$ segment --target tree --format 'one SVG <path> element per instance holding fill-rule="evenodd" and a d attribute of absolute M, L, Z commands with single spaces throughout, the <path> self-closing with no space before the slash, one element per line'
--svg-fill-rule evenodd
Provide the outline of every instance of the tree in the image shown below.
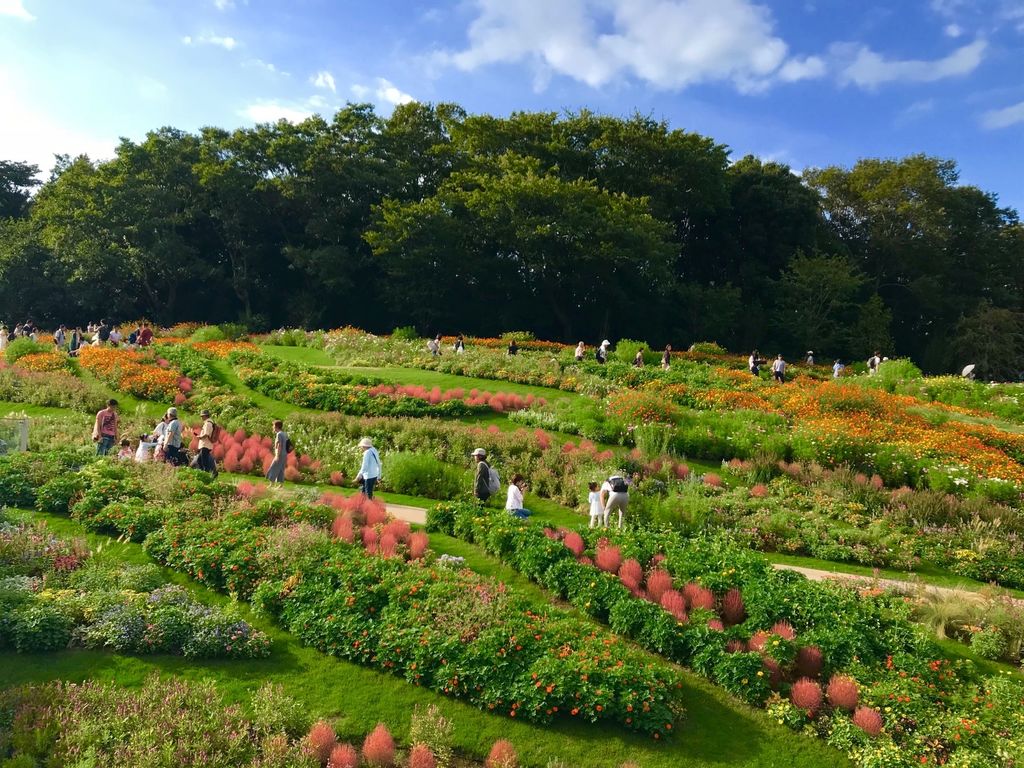
<path fill-rule="evenodd" d="M 865 282 L 865 277 L 842 256 L 819 254 L 808 255 L 799 250 L 783 274 L 779 283 L 781 297 L 777 306 L 777 322 L 782 333 L 805 349 L 835 350 L 844 347 L 849 336 L 855 297 Z"/>
<path fill-rule="evenodd" d="M 990 302 L 982 302 L 972 314 L 961 319 L 956 328 L 953 350 L 958 359 L 957 365 L 976 364 L 975 372 L 979 377 L 995 380 L 1018 380 L 1024 371 L 1024 314 L 993 306 Z"/>
<path fill-rule="evenodd" d="M 22 162 L 0 160 L 0 219 L 9 218 L 19 218 L 26 215 L 31 194 L 31 190 L 38 186 L 40 182 L 37 177 L 39 170 L 38 166 Z"/>

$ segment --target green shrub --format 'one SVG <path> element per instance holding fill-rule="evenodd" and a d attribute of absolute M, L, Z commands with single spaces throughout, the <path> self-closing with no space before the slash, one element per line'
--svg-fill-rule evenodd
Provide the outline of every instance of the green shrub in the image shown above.
<path fill-rule="evenodd" d="M 506 331 L 501 334 L 500 338 L 505 341 L 510 341 L 514 340 L 518 343 L 529 341 L 534 341 L 536 337 L 533 332 L 527 331 Z"/>
<path fill-rule="evenodd" d="M 646 342 L 628 339 L 621 339 L 616 343 L 615 348 L 612 354 L 613 359 L 617 360 L 623 363 L 632 364 L 638 350 L 650 351 L 649 346 Z"/>
<path fill-rule="evenodd" d="M 471 489 L 468 473 L 427 454 L 400 452 L 386 456 L 383 462 L 384 472 L 382 482 L 386 488 L 398 493 L 437 499 L 451 499 Z"/>
<path fill-rule="evenodd" d="M 58 650 L 67 647 L 70 641 L 73 621 L 53 605 L 35 604 L 19 612 L 15 619 L 12 633 L 14 647 L 20 652 L 34 652 Z"/>
<path fill-rule="evenodd" d="M 909 382 L 923 379 L 923 373 L 910 359 L 895 359 L 883 362 L 878 368 L 876 375 L 869 377 L 864 383 L 881 388 L 891 393 L 895 392 L 899 386 Z"/>
<path fill-rule="evenodd" d="M 246 325 L 241 323 L 223 323 L 217 326 L 225 339 L 231 341 L 247 338 L 248 334 L 248 329 Z"/>
<path fill-rule="evenodd" d="M 412 341 L 416 341 L 419 339 L 419 335 L 415 327 L 411 325 L 395 327 L 392 332 L 391 337 L 396 340 Z"/>
<path fill-rule="evenodd" d="M 8 363 L 13 364 L 26 355 L 51 351 L 53 346 L 42 343 L 36 342 L 26 337 L 21 337 L 16 339 L 7 346 L 5 354 Z"/>
<path fill-rule="evenodd" d="M 36 492 L 36 508 L 44 512 L 55 514 L 67 515 L 73 502 L 84 489 L 84 481 L 76 474 L 61 474 L 44 483 Z"/>
<path fill-rule="evenodd" d="M 998 627 L 990 626 L 972 634 L 970 640 L 971 648 L 984 659 L 997 660 L 1004 656 L 1008 645 L 1005 637 Z"/>
<path fill-rule="evenodd" d="M 222 341 L 227 339 L 226 334 L 217 326 L 203 326 L 194 331 L 191 337 L 192 342 L 199 342 Z"/>

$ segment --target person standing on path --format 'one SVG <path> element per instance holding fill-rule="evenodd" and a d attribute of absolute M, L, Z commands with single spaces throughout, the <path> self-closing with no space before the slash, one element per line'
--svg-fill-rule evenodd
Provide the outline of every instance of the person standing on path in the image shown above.
<path fill-rule="evenodd" d="M 841 361 L 842 360 L 836 359 L 832 368 L 833 372 L 833 378 L 837 380 L 840 376 L 844 368 L 844 366 Z"/>
<path fill-rule="evenodd" d="M 274 438 L 273 442 L 274 448 L 274 456 L 265 478 L 272 484 L 281 485 L 284 481 L 284 475 L 290 444 L 288 436 L 283 429 L 283 421 L 278 419 L 273 422 Z"/>
<path fill-rule="evenodd" d="M 361 467 L 356 477 L 356 482 L 361 484 L 362 493 L 369 499 L 373 499 L 374 489 L 381 475 L 382 466 L 379 454 L 370 437 L 363 437 L 358 444 L 358 448 L 362 450 L 362 462 Z"/>
<path fill-rule="evenodd" d="M 580 341 L 577 346 L 575 350 L 574 356 L 577 363 L 581 363 L 584 359 L 585 355 L 585 345 L 583 341 Z"/>
<path fill-rule="evenodd" d="M 96 415 L 92 438 L 97 444 L 97 455 L 107 456 L 116 442 L 118 431 L 118 415 L 117 411 L 118 401 L 110 398 L 107 403 L 107 407 L 99 411 Z"/>
<path fill-rule="evenodd" d="M 628 489 L 629 482 L 622 473 L 610 476 L 601 486 L 602 521 L 604 529 L 608 527 L 610 512 L 618 511 L 618 528 L 622 528 L 623 517 L 628 507 L 629 498 Z"/>
<path fill-rule="evenodd" d="M 873 355 L 867 360 L 868 372 L 869 375 L 875 375 L 882 360 L 878 351 L 875 351 Z"/>
<path fill-rule="evenodd" d="M 474 479 L 474 496 L 482 503 L 486 502 L 493 494 L 491 479 L 491 468 L 489 464 L 486 460 L 487 454 L 485 450 L 481 448 L 476 448 L 471 455 L 474 459 L 476 463 Z"/>
<path fill-rule="evenodd" d="M 514 339 L 512 339 L 508 346 L 507 352 L 508 356 L 517 356 L 519 349 L 518 345 Z"/>
<path fill-rule="evenodd" d="M 522 519 L 526 519 L 534 513 L 524 507 L 524 501 L 525 479 L 520 473 L 513 476 L 513 477 L 508 489 L 506 504 L 506 511 L 516 518 Z"/>
<path fill-rule="evenodd" d="M 201 470 L 209 472 L 216 479 L 218 472 L 215 459 L 212 452 L 216 439 L 218 428 L 211 418 L 209 410 L 205 409 L 200 413 L 203 423 L 198 438 L 199 453 L 198 466 Z"/>
<path fill-rule="evenodd" d="M 785 375 L 786 363 L 780 353 L 772 364 L 772 371 L 775 381 L 781 384 L 785 383 Z"/>
<path fill-rule="evenodd" d="M 590 517 L 589 528 L 593 528 L 597 527 L 601 524 L 603 516 L 603 506 L 600 489 L 600 484 L 596 482 L 590 482 L 588 485 L 589 519 Z"/>
<path fill-rule="evenodd" d="M 672 348 L 671 344 L 667 344 L 663 353 L 662 358 L 662 367 L 664 371 L 669 371 L 671 366 L 671 360 Z"/>
<path fill-rule="evenodd" d="M 182 433 L 182 425 L 178 417 L 178 413 L 176 407 L 172 407 L 168 409 L 166 416 L 167 423 L 164 435 L 164 453 L 165 461 L 175 466 L 180 466 L 182 463 L 181 449 L 183 436 Z"/>

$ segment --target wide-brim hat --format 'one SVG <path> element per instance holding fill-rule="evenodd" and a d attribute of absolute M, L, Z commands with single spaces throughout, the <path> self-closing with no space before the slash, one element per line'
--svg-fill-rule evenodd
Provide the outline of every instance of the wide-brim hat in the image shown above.
<path fill-rule="evenodd" d="M 471 452 L 470 456 L 486 456 L 487 452 L 481 448 L 476 448 Z"/>
<path fill-rule="evenodd" d="M 606 339 L 602 342 L 601 346 L 610 346 L 610 341 Z"/>
<path fill-rule="evenodd" d="M 369 448 L 373 447 L 373 443 L 371 438 L 367 437 L 364 437 L 358 442 L 357 447 L 362 448 Z"/>
<path fill-rule="evenodd" d="M 200 414 L 201 417 L 206 418 L 210 416 L 211 415 L 209 410 L 207 409 L 203 409 Z"/>

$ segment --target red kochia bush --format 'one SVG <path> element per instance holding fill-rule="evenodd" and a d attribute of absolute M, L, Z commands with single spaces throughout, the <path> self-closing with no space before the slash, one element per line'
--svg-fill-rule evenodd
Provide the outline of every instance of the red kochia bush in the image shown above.
<path fill-rule="evenodd" d="M 857 707 L 859 700 L 859 691 L 856 683 L 851 677 L 837 674 L 831 678 L 827 688 L 827 697 L 830 704 L 836 708 L 852 711 Z"/>
<path fill-rule="evenodd" d="M 792 626 L 787 622 L 783 621 L 779 621 L 772 626 L 770 633 L 786 640 L 791 641 L 796 638 L 796 633 Z"/>
<path fill-rule="evenodd" d="M 648 574 L 647 581 L 647 591 L 649 596 L 652 601 L 660 603 L 661 598 L 664 593 L 672 588 L 673 582 L 671 575 L 667 571 L 660 569 L 654 569 Z"/>
<path fill-rule="evenodd" d="M 723 596 L 720 613 L 723 619 L 728 625 L 736 625 L 742 623 L 746 617 L 744 602 L 740 590 L 736 588 L 732 588 Z"/>
<path fill-rule="evenodd" d="M 616 573 L 620 567 L 621 561 L 621 552 L 619 547 L 612 545 L 599 543 L 596 550 L 595 559 L 598 568 L 611 573 Z"/>
<path fill-rule="evenodd" d="M 695 609 L 699 608 L 712 611 L 715 609 L 715 602 L 714 594 L 709 590 L 695 583 L 688 583 L 684 588 L 683 593 L 690 608 Z"/>
<path fill-rule="evenodd" d="M 761 652 L 765 647 L 769 638 L 769 634 L 760 629 L 752 636 L 748 642 L 748 650 L 755 652 Z"/>
<path fill-rule="evenodd" d="M 872 737 L 877 736 L 881 731 L 883 723 L 881 716 L 876 710 L 866 707 L 858 707 L 854 713 L 851 721 L 859 728 Z"/>
<path fill-rule="evenodd" d="M 311 728 L 307 737 L 307 741 L 312 754 L 322 765 L 326 764 L 337 741 L 333 727 L 325 721 L 322 720 L 315 723 Z"/>
<path fill-rule="evenodd" d="M 823 656 L 821 650 L 815 646 L 805 646 L 798 649 L 795 664 L 797 672 L 804 677 L 815 678 L 820 674 L 823 666 Z"/>
<path fill-rule="evenodd" d="M 379 723 L 376 727 L 365 739 L 362 750 L 363 756 L 367 763 L 372 766 L 389 766 L 393 764 L 395 753 L 395 745 L 394 740 L 384 723 Z"/>
<path fill-rule="evenodd" d="M 436 768 L 436 760 L 430 749 L 424 744 L 416 744 L 411 749 L 409 755 L 409 768 Z"/>
<path fill-rule="evenodd" d="M 518 768 L 518 756 L 511 742 L 501 739 L 494 743 L 485 762 L 485 768 Z"/>
<path fill-rule="evenodd" d="M 623 562 L 618 571 L 620 579 L 627 588 L 634 589 L 638 588 L 643 579 L 643 568 L 637 560 L 633 559 L 628 559 Z"/>
<path fill-rule="evenodd" d="M 357 768 L 358 764 L 358 754 L 355 748 L 351 744 L 346 743 L 336 745 L 331 752 L 329 760 L 327 764 L 327 768 Z"/>
<path fill-rule="evenodd" d="M 428 548 L 429 542 L 429 537 L 424 531 L 416 531 L 409 536 L 409 550 L 410 558 L 414 560 L 422 557 Z"/>
<path fill-rule="evenodd" d="M 820 685 L 816 682 L 807 678 L 802 678 L 793 684 L 790 697 L 794 705 L 800 709 L 812 713 L 820 707 L 822 700 L 822 693 Z"/>
<path fill-rule="evenodd" d="M 687 621 L 686 606 L 685 600 L 679 592 L 673 589 L 664 592 L 661 597 L 660 602 L 661 606 L 675 617 L 679 622 L 683 622 Z"/>
<path fill-rule="evenodd" d="M 563 542 L 566 547 L 578 557 L 582 555 L 585 549 L 585 543 L 581 535 L 574 531 L 570 531 L 565 536 Z"/>

